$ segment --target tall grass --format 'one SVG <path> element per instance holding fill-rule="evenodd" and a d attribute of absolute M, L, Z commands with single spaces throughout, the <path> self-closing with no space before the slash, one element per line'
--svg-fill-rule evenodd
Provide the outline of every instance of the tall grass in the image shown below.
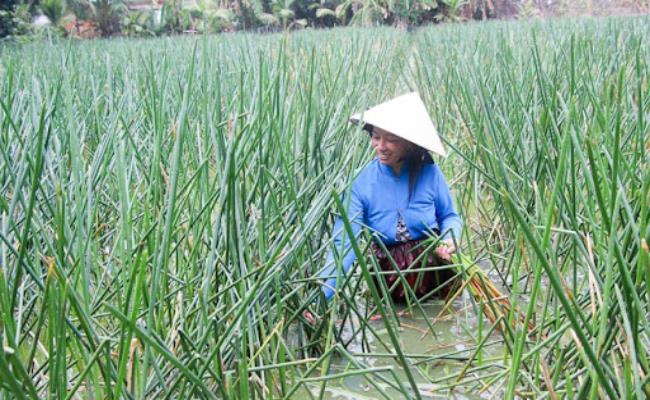
<path fill-rule="evenodd" d="M 360 375 L 382 398 L 423 396 L 426 389 L 504 392 L 508 397 L 641 397 L 648 393 L 648 209 L 650 173 L 648 153 L 648 20 L 638 18 L 449 26 L 406 34 L 387 29 L 330 31 L 268 36 L 238 35 L 134 41 L 67 42 L 0 49 L 0 332 L 0 392 L 14 397 L 99 398 L 191 397 L 224 398 L 323 396 L 334 381 Z M 322 304 L 314 275 L 330 246 L 330 231 L 334 212 L 347 218 L 340 194 L 370 155 L 366 138 L 347 125 L 349 114 L 413 88 L 420 91 L 453 154 L 442 165 L 452 183 L 466 225 L 461 250 L 503 278 L 503 288 L 534 329 L 523 329 L 512 314 L 502 333 L 505 354 L 497 360 L 482 356 L 495 326 L 482 327 L 468 357 L 460 363 L 455 354 L 405 353 L 400 346 L 400 318 L 391 302 L 379 300 L 388 288 L 368 285 L 374 271 L 366 240 L 352 241 L 360 260 L 329 307 Z M 352 352 L 343 327 L 351 324 L 366 353 Z M 376 367 L 367 362 L 368 353 L 397 359 L 397 366 Z M 432 366 L 447 359 L 456 369 L 442 377 L 429 373 Z M 320 315 L 319 324 L 305 324 L 301 313 L 306 307 Z M 422 301 L 410 297 L 412 312 L 426 316 Z M 435 321 L 429 321 L 427 341 L 435 342 Z M 332 362 L 344 358 L 350 366 L 341 372 Z M 383 318 L 379 325 L 368 320 L 375 309 Z"/>
<path fill-rule="evenodd" d="M 432 35 L 423 37 L 413 76 L 429 93 L 448 126 L 449 132 L 464 132 L 463 140 L 452 144 L 464 160 L 463 208 L 477 211 L 469 216 L 468 242 L 476 253 L 488 258 L 510 280 L 510 299 L 526 305 L 526 320 L 537 326 L 535 335 L 520 327 L 511 334 L 511 359 L 501 375 L 507 380 L 506 395 L 511 399 L 524 388 L 534 396 L 576 397 L 642 398 L 650 393 L 646 378 L 648 370 L 648 263 L 647 259 L 649 182 L 648 79 L 648 44 L 642 39 L 648 32 L 643 20 L 599 20 L 530 25 L 525 33 L 499 25 L 490 30 L 477 27 L 485 35 L 471 44 L 471 51 L 460 43 L 438 44 Z M 441 52 L 454 60 L 438 69 L 430 61 Z M 442 95 L 424 81 L 445 81 Z"/>

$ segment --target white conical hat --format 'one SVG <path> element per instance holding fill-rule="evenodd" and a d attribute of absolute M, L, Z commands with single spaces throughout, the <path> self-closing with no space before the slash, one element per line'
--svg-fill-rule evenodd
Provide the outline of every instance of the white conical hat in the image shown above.
<path fill-rule="evenodd" d="M 435 127 L 418 92 L 413 92 L 395 98 L 371 108 L 364 112 L 353 115 L 350 119 L 353 123 L 363 123 L 378 127 L 435 153 L 446 156 L 446 153 Z"/>

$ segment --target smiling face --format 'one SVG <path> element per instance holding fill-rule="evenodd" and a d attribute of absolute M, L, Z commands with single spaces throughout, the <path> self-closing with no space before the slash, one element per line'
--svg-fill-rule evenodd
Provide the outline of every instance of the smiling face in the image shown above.
<path fill-rule="evenodd" d="M 378 127 L 373 127 L 371 135 L 371 144 L 380 162 L 391 167 L 398 174 L 404 159 L 412 147 L 411 143 Z"/>

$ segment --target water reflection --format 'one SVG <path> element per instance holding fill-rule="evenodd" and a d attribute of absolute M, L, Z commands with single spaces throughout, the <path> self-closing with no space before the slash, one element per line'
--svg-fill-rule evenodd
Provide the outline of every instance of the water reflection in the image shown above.
<path fill-rule="evenodd" d="M 349 354 L 337 355 L 332 358 L 328 375 L 338 375 L 352 374 L 356 371 L 371 370 L 363 374 L 356 374 L 327 381 L 324 399 L 374 399 L 388 397 L 392 399 L 405 398 L 404 392 L 412 393 L 407 377 L 391 345 L 387 324 L 394 328 L 398 335 L 401 349 L 408 361 L 422 398 L 441 399 L 454 398 L 458 399 L 499 398 L 500 388 L 486 387 L 487 379 L 501 372 L 501 358 L 504 352 L 501 337 L 497 332 L 485 338 L 491 326 L 488 321 L 483 321 L 479 338 L 479 319 L 470 298 L 466 295 L 456 299 L 451 308 L 442 314 L 443 301 L 433 300 L 423 304 L 423 312 L 415 307 L 397 306 L 398 320 L 389 317 L 387 321 L 381 319 L 372 321 L 364 328 L 355 314 L 351 313 L 337 324 L 339 342 Z M 306 385 L 314 397 L 319 398 L 322 382 L 314 382 Z M 455 386 L 458 372 L 465 371 L 460 383 Z M 477 353 L 477 345 L 481 340 L 485 343 Z M 365 314 L 365 305 L 359 305 L 360 313 Z M 310 397 L 305 388 L 301 394 Z M 304 398 L 298 394 L 296 398 Z"/>

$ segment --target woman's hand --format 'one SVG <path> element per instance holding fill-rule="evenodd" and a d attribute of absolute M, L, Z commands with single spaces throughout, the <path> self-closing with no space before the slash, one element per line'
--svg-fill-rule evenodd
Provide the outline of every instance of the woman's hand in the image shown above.
<path fill-rule="evenodd" d="M 436 255 L 441 259 L 448 262 L 451 262 L 451 255 L 457 250 L 452 239 L 448 239 L 441 242 L 439 246 L 435 249 Z"/>
<path fill-rule="evenodd" d="M 304 310 L 302 315 L 309 324 L 313 326 L 317 324 L 318 320 L 317 319 L 310 311 L 306 310 Z"/>

